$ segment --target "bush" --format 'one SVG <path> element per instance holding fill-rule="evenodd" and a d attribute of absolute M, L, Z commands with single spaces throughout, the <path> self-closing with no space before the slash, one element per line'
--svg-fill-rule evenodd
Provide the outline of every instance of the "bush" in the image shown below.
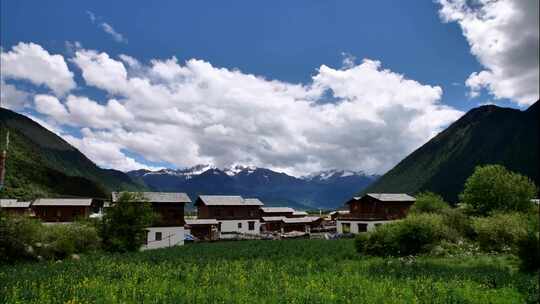
<path fill-rule="evenodd" d="M 356 247 L 359 252 L 365 254 L 379 256 L 399 256 L 414 255 L 430 251 L 433 246 L 444 240 L 455 241 L 458 237 L 458 233 L 444 225 L 443 220 L 443 216 L 434 214 L 420 214 L 410 216 L 403 220 L 384 225 L 362 237 L 356 238 Z"/>
<path fill-rule="evenodd" d="M 99 226 L 99 234 L 103 241 L 103 248 L 108 251 L 113 252 L 122 252 L 135 251 L 139 250 L 146 240 L 147 234 L 146 228 L 150 226 L 156 217 L 154 215 L 150 204 L 146 202 L 142 196 L 135 193 L 129 193 L 125 192 L 113 206 L 107 209 L 103 218 Z"/>
<path fill-rule="evenodd" d="M 0 263 L 12 263 L 18 260 L 26 259 L 30 259 L 33 257 L 32 246 L 37 240 L 37 236 L 41 226 L 39 222 L 23 216 L 14 216 L 6 214 L 0 210 Z"/>
<path fill-rule="evenodd" d="M 83 253 L 97 250 L 100 246 L 100 240 L 97 231 L 94 227 L 80 223 L 72 223 L 70 224 L 64 224 L 44 225 L 41 234 L 40 243 L 36 248 L 36 255 L 46 259 L 62 259 L 76 253 Z"/>
<path fill-rule="evenodd" d="M 517 242 L 526 237 L 529 224 L 528 216 L 520 213 L 498 213 L 491 216 L 482 218 L 475 218 L 473 221 L 473 225 L 478 243 L 483 250 L 490 252 L 510 252 L 516 249 Z"/>
<path fill-rule="evenodd" d="M 443 224 L 453 231 L 457 232 L 459 236 L 464 238 L 471 239 L 475 239 L 475 233 L 471 218 L 465 214 L 462 210 L 454 208 L 447 208 L 442 211 L 443 220 Z"/>
<path fill-rule="evenodd" d="M 493 211 L 512 211 L 525 212 L 530 210 L 533 206 L 532 200 L 535 196 L 538 190 L 532 181 L 528 178 L 519 174 L 509 171 L 504 167 L 500 165 L 477 166 L 475 171 L 466 181 L 464 190 L 460 197 L 461 202 L 467 206 L 474 214 L 481 215 L 487 215 Z"/>
<path fill-rule="evenodd" d="M 69 256 L 75 253 L 82 253 L 99 249 L 100 241 L 96 229 L 91 226 L 78 223 L 68 224 L 61 224 L 43 225 L 39 221 L 22 216 L 17 216 L 0 214 L 0 262 L 9 263 L 15 262 L 19 260 L 46 259 L 61 259 Z"/>
<path fill-rule="evenodd" d="M 444 200 L 440 195 L 430 192 L 424 192 L 416 195 L 416 200 L 412 207 L 411 206 L 410 212 L 414 214 L 423 213 L 440 213 L 445 210 L 450 208 L 448 203 L 444 201 Z"/>

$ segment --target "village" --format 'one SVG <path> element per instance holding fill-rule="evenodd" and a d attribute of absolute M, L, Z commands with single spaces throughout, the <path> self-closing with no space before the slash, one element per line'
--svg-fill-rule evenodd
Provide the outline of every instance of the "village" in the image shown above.
<path fill-rule="evenodd" d="M 380 225 L 404 218 L 415 201 L 414 197 L 404 194 L 370 193 L 360 197 L 354 197 L 345 203 L 348 209 L 334 211 L 327 214 L 311 215 L 304 211 L 299 211 L 289 207 L 266 207 L 262 201 L 256 198 L 246 198 L 236 195 L 199 195 L 194 203 L 186 193 L 158 192 L 137 192 L 142 201 L 150 203 L 153 211 L 160 218 L 150 227 L 146 227 L 147 235 L 142 250 L 184 245 L 185 242 L 201 242 L 225 240 L 305 238 L 326 239 L 345 237 L 372 230 Z M 32 201 L 19 201 L 15 199 L 0 199 L 0 209 L 8 214 L 24 215 L 38 219 L 48 225 L 72 223 L 79 220 L 100 219 L 109 208 L 122 207 L 118 202 L 123 192 L 112 192 L 111 200 L 88 198 L 39 198 Z M 192 203 L 196 208 L 196 216 L 185 215 L 185 206 Z"/>

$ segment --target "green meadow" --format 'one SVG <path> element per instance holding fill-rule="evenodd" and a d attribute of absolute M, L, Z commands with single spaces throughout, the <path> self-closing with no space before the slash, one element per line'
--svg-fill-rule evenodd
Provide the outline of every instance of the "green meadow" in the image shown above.
<path fill-rule="evenodd" d="M 0 303 L 241 303 L 537 303 L 539 295 L 538 276 L 519 272 L 516 258 L 509 255 L 487 255 L 444 257 L 379 258 L 362 256 L 355 252 L 353 240 L 285 240 L 281 241 L 252 241 L 192 244 L 174 248 L 115 255 L 100 253 L 84 255 L 78 260 L 65 260 L 61 262 L 22 263 L 10 266 L 0 266 Z"/>

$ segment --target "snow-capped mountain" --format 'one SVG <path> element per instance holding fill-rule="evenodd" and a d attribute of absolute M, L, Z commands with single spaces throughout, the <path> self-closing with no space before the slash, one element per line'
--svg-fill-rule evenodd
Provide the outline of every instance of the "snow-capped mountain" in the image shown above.
<path fill-rule="evenodd" d="M 268 205 L 280 205 L 294 207 L 299 209 L 320 208 L 333 208 L 341 206 L 347 199 L 361 191 L 378 178 L 378 176 L 368 175 L 360 171 L 340 170 L 329 170 L 315 173 L 299 178 L 268 169 L 251 166 L 235 165 L 221 169 L 211 165 L 198 165 L 190 168 L 180 169 L 163 169 L 155 171 L 139 170 L 127 172 L 132 178 L 143 182 L 149 187 L 157 191 L 174 191 L 187 192 L 193 200 L 200 194 L 216 194 L 231 195 L 236 194 L 248 197 L 257 197 L 261 199 Z"/>
<path fill-rule="evenodd" d="M 369 175 L 368 175 L 362 171 L 340 170 L 339 170 L 333 169 L 335 170 L 328 170 L 316 172 L 302 177 L 301 178 L 306 180 L 313 181 L 327 181 L 342 178 L 360 176 L 371 176 Z"/>

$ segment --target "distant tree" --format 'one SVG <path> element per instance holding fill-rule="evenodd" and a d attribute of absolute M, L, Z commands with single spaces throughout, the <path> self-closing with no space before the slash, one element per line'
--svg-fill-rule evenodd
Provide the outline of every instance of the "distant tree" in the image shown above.
<path fill-rule="evenodd" d="M 440 213 L 449 208 L 449 204 L 439 195 L 435 193 L 431 192 L 424 192 L 416 195 L 416 200 L 411 209 L 411 213 Z"/>
<path fill-rule="evenodd" d="M 460 196 L 461 203 L 467 205 L 466 209 L 475 214 L 480 215 L 486 215 L 494 211 L 517 211 L 521 212 L 528 211 L 534 206 L 531 201 L 535 196 L 538 190 L 534 183 L 528 178 L 522 175 L 507 170 L 504 166 L 498 165 L 486 165 L 476 167 L 474 172 L 466 181 L 463 193 Z"/>
<path fill-rule="evenodd" d="M 102 239 L 104 249 L 111 252 L 120 252 L 137 251 L 145 243 L 147 235 L 146 228 L 150 226 L 154 220 L 155 216 L 150 205 L 142 195 L 137 193 L 123 192 L 116 203 L 106 210 L 99 227 L 99 234 Z"/>

